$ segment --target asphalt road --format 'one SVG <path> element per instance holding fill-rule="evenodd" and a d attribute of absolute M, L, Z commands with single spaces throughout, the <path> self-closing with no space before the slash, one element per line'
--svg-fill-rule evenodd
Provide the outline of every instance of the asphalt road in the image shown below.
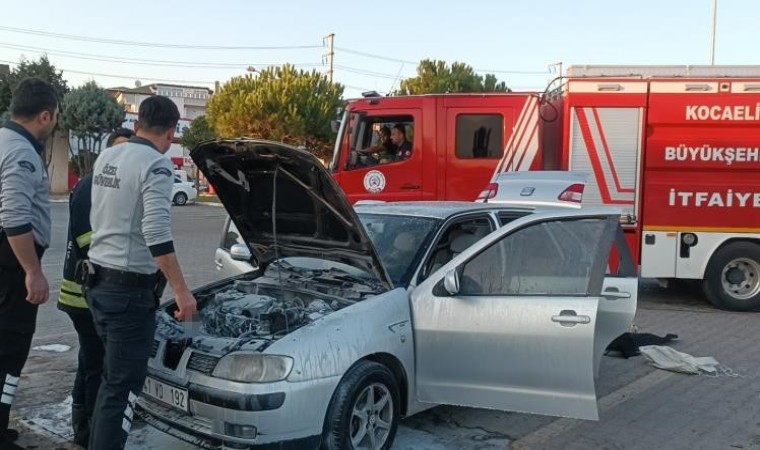
<path fill-rule="evenodd" d="M 701 296 L 698 290 L 687 286 L 680 289 L 664 289 L 652 282 L 643 282 L 640 289 L 639 310 L 636 321 L 640 330 L 660 335 L 675 333 L 681 336 L 677 349 L 699 356 L 715 356 L 726 368 L 719 377 L 691 377 L 653 369 L 642 357 L 628 359 L 604 357 L 597 387 L 601 418 L 599 423 L 449 406 L 438 407 L 403 421 L 394 449 L 428 449 L 433 450 L 468 449 L 541 448 L 553 449 L 576 448 L 760 448 L 760 368 L 760 347 L 755 344 L 760 315 L 717 312 Z M 76 366 L 76 336 L 69 320 L 52 302 L 41 306 L 34 346 L 58 344 L 57 351 L 33 349 L 24 372 L 15 407 L 18 415 L 34 431 L 24 436 L 21 443 L 32 448 L 73 448 L 59 443 L 70 434 L 66 401 Z M 212 254 L 219 242 L 224 216 L 223 209 L 206 206 L 193 205 L 173 208 L 173 227 L 177 252 L 188 283 L 194 288 L 217 279 Z M 51 284 L 51 298 L 56 299 L 65 247 L 67 204 L 54 204 L 53 209 L 53 244 L 43 260 L 44 270 Z M 131 435 L 128 449 L 186 449 L 195 448 L 143 425 L 137 425 Z M 679 426 L 671 426 L 674 416 Z"/>

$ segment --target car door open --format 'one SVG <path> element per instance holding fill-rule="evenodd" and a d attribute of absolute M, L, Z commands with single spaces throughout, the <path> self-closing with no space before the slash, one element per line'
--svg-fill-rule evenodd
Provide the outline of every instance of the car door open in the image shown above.
<path fill-rule="evenodd" d="M 595 335 L 598 307 L 610 251 L 618 224 L 619 216 L 608 213 L 578 213 L 541 213 L 516 220 L 469 248 L 415 289 L 411 296 L 417 368 L 416 384 L 419 400 L 424 402 L 480 407 L 588 419 L 598 419 L 594 380 Z"/>

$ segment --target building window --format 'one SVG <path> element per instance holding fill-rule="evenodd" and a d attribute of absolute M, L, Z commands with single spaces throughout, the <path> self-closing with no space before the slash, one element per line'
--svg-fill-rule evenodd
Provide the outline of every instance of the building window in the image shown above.
<path fill-rule="evenodd" d="M 460 159 L 496 159 L 501 158 L 504 150 L 503 139 L 504 118 L 498 114 L 461 114 L 456 117 L 456 156 Z"/>

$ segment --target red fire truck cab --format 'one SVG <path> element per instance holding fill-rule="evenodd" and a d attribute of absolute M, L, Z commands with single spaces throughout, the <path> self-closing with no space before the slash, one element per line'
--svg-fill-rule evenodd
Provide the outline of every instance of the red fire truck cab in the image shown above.
<path fill-rule="evenodd" d="M 536 156 L 538 149 L 538 123 L 524 124 L 524 129 L 517 134 L 514 130 L 524 114 L 538 103 L 538 95 L 523 93 L 460 94 L 395 97 L 370 97 L 350 101 L 343 116 L 332 164 L 332 173 L 352 203 L 365 199 L 391 201 L 418 200 L 475 200 L 486 182 L 491 179 L 506 147 L 514 144 Z M 386 127 L 397 136 L 402 129 L 411 154 L 398 155 L 383 150 L 381 137 Z M 523 164 L 524 169 L 540 169 L 540 158 L 536 158 L 534 166 Z"/>

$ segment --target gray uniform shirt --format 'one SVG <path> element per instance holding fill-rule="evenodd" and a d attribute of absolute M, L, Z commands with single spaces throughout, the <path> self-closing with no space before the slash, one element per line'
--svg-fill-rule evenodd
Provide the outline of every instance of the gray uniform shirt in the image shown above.
<path fill-rule="evenodd" d="M 44 248 L 49 247 L 51 236 L 51 219 L 49 201 L 49 189 L 48 176 L 41 157 L 43 146 L 23 126 L 9 121 L 0 131 L 0 226 L 8 236 L 21 235 L 32 231 L 36 244 Z"/>
<path fill-rule="evenodd" d="M 154 258 L 174 251 L 170 217 L 171 195 L 173 183 L 173 166 L 170 160 L 159 152 L 150 141 L 134 136 L 129 142 L 106 149 L 98 158 L 93 171 L 92 200 L 90 219 L 93 232 L 89 256 L 90 261 L 104 267 L 146 274 L 156 273 L 157 267 Z"/>

